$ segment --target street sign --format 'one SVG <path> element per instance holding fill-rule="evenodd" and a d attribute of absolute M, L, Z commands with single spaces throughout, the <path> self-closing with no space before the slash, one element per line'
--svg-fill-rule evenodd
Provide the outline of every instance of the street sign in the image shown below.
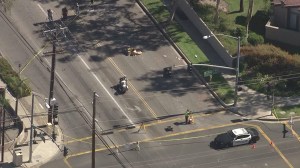
<path fill-rule="evenodd" d="M 217 74 L 218 72 L 214 70 L 209 70 L 204 72 L 204 77 L 206 77 L 210 76 L 214 74 Z"/>
<path fill-rule="evenodd" d="M 207 77 L 212 75 L 213 73 L 213 71 L 211 70 L 207 71 L 204 72 L 204 77 Z"/>

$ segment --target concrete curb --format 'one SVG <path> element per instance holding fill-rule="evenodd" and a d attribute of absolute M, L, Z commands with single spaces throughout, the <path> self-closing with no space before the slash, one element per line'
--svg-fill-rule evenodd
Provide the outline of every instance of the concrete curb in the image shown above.
<path fill-rule="evenodd" d="M 136 1 L 138 4 L 151 20 L 157 27 L 159 30 L 163 35 L 169 42 L 177 52 L 185 61 L 188 65 L 190 62 L 188 59 L 180 49 L 175 43 L 168 35 L 164 29 L 151 14 L 143 4 L 140 0 L 136 0 Z M 239 112 L 237 108 L 240 108 L 238 107 L 234 107 L 233 104 L 227 104 L 222 100 L 220 98 L 212 89 L 208 83 L 206 81 L 201 74 L 192 67 L 194 69 L 193 71 L 196 75 L 203 83 L 209 91 L 218 102 L 227 110 L 242 117 L 245 116 L 245 115 Z M 290 120 L 287 118 L 278 119 L 276 118 L 262 118 L 260 117 L 254 120 L 267 121 L 283 121 Z M 300 116 L 296 117 L 294 118 L 300 118 Z"/>
<path fill-rule="evenodd" d="M 163 29 L 154 17 L 153 17 L 147 9 L 140 1 L 141 0 L 136 0 L 136 1 L 143 10 L 151 20 L 158 28 L 163 35 L 170 43 L 178 53 L 185 61 L 188 65 L 190 62 L 188 59 L 175 43 L 168 35 L 164 29 L 164 27 Z M 210 92 L 219 102 L 224 108 L 228 109 L 231 106 L 226 104 L 219 98 L 219 97 L 212 89 L 202 76 L 198 71 L 194 70 L 193 72 L 195 73 L 204 84 Z M 192 68 L 194 69 L 193 66 Z"/>

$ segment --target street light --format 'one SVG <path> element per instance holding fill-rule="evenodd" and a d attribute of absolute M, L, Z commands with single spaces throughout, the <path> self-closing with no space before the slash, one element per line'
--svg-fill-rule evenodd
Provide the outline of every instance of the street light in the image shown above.
<path fill-rule="evenodd" d="M 40 95 L 34 92 L 32 92 L 32 100 L 31 115 L 31 119 L 30 123 L 31 121 L 30 134 L 30 141 L 29 156 L 29 162 L 33 161 L 32 160 L 32 151 L 33 135 L 33 126 L 34 128 L 33 121 L 34 105 L 34 97 L 36 96 L 41 98 L 45 100 L 44 101 L 48 98 L 44 98 Z M 47 107 L 47 102 L 46 105 Z"/>
<path fill-rule="evenodd" d="M 213 36 L 220 35 L 220 36 L 224 36 L 232 38 L 238 40 L 237 57 L 237 63 L 235 71 L 236 71 L 236 75 L 235 88 L 235 97 L 233 106 L 236 106 L 237 105 L 238 95 L 238 86 L 239 70 L 240 54 L 240 36 L 236 37 L 230 35 L 222 34 L 213 34 L 209 35 L 203 36 L 203 39 L 207 39 Z"/>

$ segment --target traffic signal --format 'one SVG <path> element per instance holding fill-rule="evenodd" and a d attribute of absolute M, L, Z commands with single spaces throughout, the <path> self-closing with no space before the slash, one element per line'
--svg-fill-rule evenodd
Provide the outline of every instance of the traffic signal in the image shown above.
<path fill-rule="evenodd" d="M 52 123 L 52 112 L 53 106 L 50 106 L 50 108 L 48 108 L 48 122 L 51 123 Z"/>
<path fill-rule="evenodd" d="M 58 116 L 58 105 L 55 104 L 54 106 L 53 113 L 53 118 L 57 118 Z"/>
<path fill-rule="evenodd" d="M 189 63 L 187 67 L 187 70 L 190 74 L 192 71 L 192 63 Z"/>
<path fill-rule="evenodd" d="M 54 105 L 53 114 L 53 121 L 54 125 L 58 125 L 58 105 L 56 104 Z"/>
<path fill-rule="evenodd" d="M 63 154 L 65 158 L 68 154 L 68 150 L 70 150 L 68 148 L 64 146 L 63 153 Z"/>

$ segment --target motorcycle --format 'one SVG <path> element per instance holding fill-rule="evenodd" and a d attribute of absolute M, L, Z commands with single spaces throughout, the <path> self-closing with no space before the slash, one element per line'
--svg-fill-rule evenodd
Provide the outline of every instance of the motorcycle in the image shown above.
<path fill-rule="evenodd" d="M 118 92 L 122 94 L 124 94 L 128 89 L 127 80 L 126 76 L 122 77 L 121 77 L 119 81 Z"/>

